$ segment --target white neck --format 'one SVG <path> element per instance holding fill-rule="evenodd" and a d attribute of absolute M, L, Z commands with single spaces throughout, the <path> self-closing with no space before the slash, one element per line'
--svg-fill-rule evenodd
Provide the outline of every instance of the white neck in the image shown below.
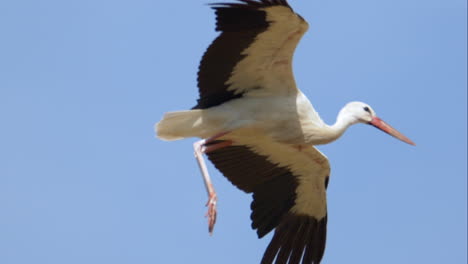
<path fill-rule="evenodd" d="M 347 112 L 342 111 L 341 110 L 339 114 L 338 114 L 336 122 L 332 125 L 328 127 L 329 129 L 329 133 L 333 135 L 334 135 L 335 139 L 339 138 L 346 130 L 348 127 L 359 122 L 356 118 Z"/>

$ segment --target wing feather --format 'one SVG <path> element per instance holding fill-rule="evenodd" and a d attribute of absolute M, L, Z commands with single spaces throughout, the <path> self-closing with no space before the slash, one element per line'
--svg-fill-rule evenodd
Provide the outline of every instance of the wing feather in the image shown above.
<path fill-rule="evenodd" d="M 272 263 L 276 259 L 276 263 L 298 263 L 302 258 L 302 263 L 320 263 L 325 247 L 327 214 L 326 207 L 326 185 L 330 170 L 327 158 L 314 147 L 305 147 L 300 149 L 294 146 L 273 141 L 265 137 L 258 137 L 252 138 L 238 137 L 234 134 L 231 138 L 236 145 L 224 148 L 208 153 L 208 157 L 221 172 L 235 185 L 246 192 L 253 193 L 253 200 L 251 206 L 252 212 L 251 216 L 253 229 L 257 229 L 257 233 L 260 239 L 275 228 L 275 234 L 265 252 L 262 263 Z"/>
<path fill-rule="evenodd" d="M 297 91 L 292 71 L 292 59 L 295 48 L 308 27 L 307 23 L 299 15 L 295 14 L 286 1 L 282 0 L 263 0 L 259 1 L 249 0 L 237 0 L 241 3 L 221 3 L 212 5 L 216 15 L 216 30 L 222 32 L 208 48 L 203 57 L 199 67 L 198 82 L 200 97 L 197 104 L 194 108 L 203 109 L 219 105 L 225 102 L 245 96 L 266 96 L 274 94 L 287 94 Z"/>

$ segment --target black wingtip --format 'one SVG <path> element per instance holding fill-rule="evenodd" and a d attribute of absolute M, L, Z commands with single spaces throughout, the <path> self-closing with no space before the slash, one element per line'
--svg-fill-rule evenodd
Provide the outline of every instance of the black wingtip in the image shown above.
<path fill-rule="evenodd" d="M 323 257 L 325 249 L 326 239 L 326 230 L 327 216 L 319 220 L 309 216 L 303 215 L 288 214 L 276 229 L 273 237 L 265 252 L 261 262 L 261 264 L 271 264 L 276 259 L 275 263 L 299 264 L 302 257 L 302 264 L 319 264 Z"/>
<path fill-rule="evenodd" d="M 219 7 L 246 8 L 262 8 L 274 6 L 284 6 L 290 8 L 291 8 L 289 4 L 286 0 L 233 0 L 238 2 L 226 2 L 208 3 L 207 5 L 212 7 L 213 8 Z"/>

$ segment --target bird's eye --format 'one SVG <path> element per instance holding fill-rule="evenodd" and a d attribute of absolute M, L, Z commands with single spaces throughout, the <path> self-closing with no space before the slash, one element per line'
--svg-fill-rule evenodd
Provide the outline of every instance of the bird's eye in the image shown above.
<path fill-rule="evenodd" d="M 363 108 L 364 110 L 365 111 L 369 113 L 370 113 L 370 108 L 366 106 L 366 107 Z"/>

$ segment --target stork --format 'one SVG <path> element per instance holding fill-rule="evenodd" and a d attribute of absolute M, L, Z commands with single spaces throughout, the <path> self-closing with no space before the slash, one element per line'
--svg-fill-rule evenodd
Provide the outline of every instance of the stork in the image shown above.
<path fill-rule="evenodd" d="M 292 59 L 295 48 L 308 27 L 308 23 L 290 7 L 286 0 L 232 0 L 238 2 L 211 4 L 216 14 L 216 30 L 221 32 L 204 54 L 199 67 L 198 78 L 199 98 L 196 106 L 189 110 L 166 113 L 155 127 L 158 138 L 169 141 L 193 137 L 202 138 L 194 144 L 195 155 L 202 173 L 208 194 L 208 210 L 209 232 L 212 233 L 216 218 L 216 206 L 217 198 L 203 156 L 207 155 L 216 168 L 234 185 L 246 193 L 254 193 L 251 208 L 252 229 L 256 229 L 259 239 L 275 229 L 273 237 L 262 258 L 261 264 L 276 263 L 305 264 L 320 263 L 325 249 L 327 217 L 326 192 L 330 171 L 329 159 L 313 146 L 329 143 L 339 138 L 349 126 L 359 123 L 369 124 L 409 144 L 414 145 L 412 141 L 380 119 L 368 104 L 360 102 L 350 102 L 339 113 L 335 124 L 329 125 L 324 123 L 307 98 L 296 86 L 292 70 Z"/>

